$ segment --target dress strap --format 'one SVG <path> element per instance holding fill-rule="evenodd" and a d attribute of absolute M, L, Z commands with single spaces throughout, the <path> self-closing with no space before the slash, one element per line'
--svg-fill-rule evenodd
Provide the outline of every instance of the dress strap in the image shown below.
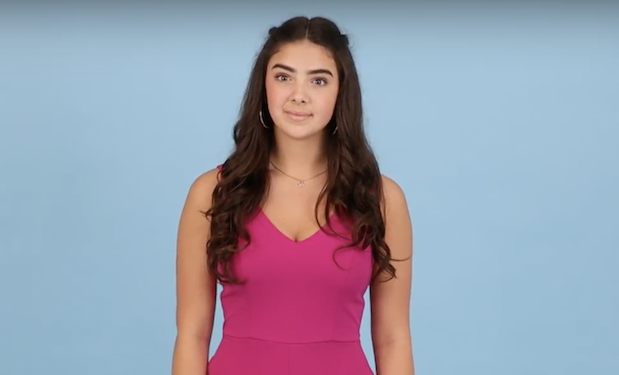
<path fill-rule="evenodd" d="M 217 165 L 218 172 L 217 177 L 218 181 L 222 180 L 221 179 L 221 177 L 223 169 L 223 164 L 219 164 L 221 165 Z"/>

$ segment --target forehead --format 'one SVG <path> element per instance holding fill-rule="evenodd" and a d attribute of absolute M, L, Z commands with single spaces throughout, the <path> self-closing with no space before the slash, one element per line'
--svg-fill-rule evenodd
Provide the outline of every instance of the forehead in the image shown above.
<path fill-rule="evenodd" d="M 330 52 L 325 48 L 309 41 L 302 41 L 283 44 L 270 59 L 268 64 L 269 68 L 278 63 L 287 65 L 301 71 L 324 68 L 331 70 L 335 73 L 336 68 L 336 64 Z"/>

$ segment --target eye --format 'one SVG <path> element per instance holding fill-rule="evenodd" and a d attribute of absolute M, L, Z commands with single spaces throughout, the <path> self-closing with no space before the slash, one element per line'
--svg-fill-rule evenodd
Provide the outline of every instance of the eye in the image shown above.
<path fill-rule="evenodd" d="M 313 81 L 316 83 L 320 86 L 323 86 L 327 84 L 327 81 L 323 78 L 317 78 Z"/>
<path fill-rule="evenodd" d="M 285 76 L 287 75 L 281 74 L 277 74 L 275 77 L 276 80 L 279 81 L 284 81 L 288 79 L 289 77 Z"/>

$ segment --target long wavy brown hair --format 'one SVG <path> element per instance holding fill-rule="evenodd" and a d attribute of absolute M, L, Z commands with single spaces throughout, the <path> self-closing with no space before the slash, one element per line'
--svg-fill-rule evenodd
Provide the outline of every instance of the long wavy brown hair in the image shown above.
<path fill-rule="evenodd" d="M 265 123 L 271 122 L 266 103 L 265 75 L 270 57 L 285 43 L 308 40 L 327 49 L 335 60 L 340 78 L 340 86 L 333 117 L 325 129 L 325 134 L 328 163 L 327 181 L 318 199 L 315 212 L 318 219 L 319 203 L 326 199 L 325 214 L 333 211 L 348 218 L 351 225 L 351 246 L 364 249 L 370 246 L 374 261 L 372 280 L 385 271 L 395 278 L 395 270 L 391 263 L 390 249 L 384 240 L 385 226 L 382 213 L 383 193 L 382 179 L 378 164 L 365 135 L 363 121 L 362 98 L 358 75 L 347 37 L 333 21 L 320 17 L 311 18 L 295 17 L 269 30 L 268 36 L 254 63 L 233 134 L 235 148 L 223 164 L 219 181 L 212 194 L 212 207 L 204 213 L 211 219 L 211 233 L 207 245 L 208 267 L 220 282 L 242 283 L 234 274 L 231 264 L 231 256 L 247 247 L 238 245 L 241 238 L 248 245 L 251 239 L 244 226 L 248 217 L 258 209 L 268 189 L 269 177 L 269 158 L 275 142 L 271 125 L 267 130 L 261 123 L 259 115 L 261 110 Z"/>

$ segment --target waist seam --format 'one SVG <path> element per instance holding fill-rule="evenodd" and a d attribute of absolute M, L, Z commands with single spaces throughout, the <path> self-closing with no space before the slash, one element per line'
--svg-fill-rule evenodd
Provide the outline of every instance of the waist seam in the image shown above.
<path fill-rule="evenodd" d="M 222 335 L 222 339 L 229 338 L 235 340 L 244 340 L 257 341 L 267 343 L 277 344 L 284 345 L 302 345 L 323 344 L 334 343 L 345 344 L 349 344 L 360 343 L 360 339 L 350 340 L 325 340 L 319 341 L 297 342 L 292 342 L 278 341 L 259 338 L 251 337 L 243 337 L 226 334 Z"/>

